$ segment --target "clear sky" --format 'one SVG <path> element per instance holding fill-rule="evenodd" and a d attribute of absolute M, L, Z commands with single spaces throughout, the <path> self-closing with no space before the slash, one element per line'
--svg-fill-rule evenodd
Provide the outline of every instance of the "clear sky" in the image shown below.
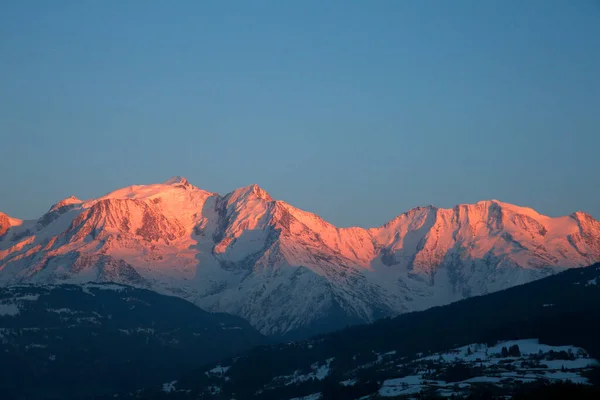
<path fill-rule="evenodd" d="M 256 182 L 276 198 L 318 214 L 337 225 L 377 226 L 414 206 L 432 204 L 443 207 L 491 198 L 532 207 L 552 217 L 583 209 L 600 219 L 600 2 L 596 0 L 464 0 L 288 1 L 30 0 L 0 1 L 0 211 L 19 218 L 37 218 L 57 201 L 72 194 L 82 199 L 99 196 L 119 187 L 163 181 L 180 174 L 202 189 L 223 193 Z"/>

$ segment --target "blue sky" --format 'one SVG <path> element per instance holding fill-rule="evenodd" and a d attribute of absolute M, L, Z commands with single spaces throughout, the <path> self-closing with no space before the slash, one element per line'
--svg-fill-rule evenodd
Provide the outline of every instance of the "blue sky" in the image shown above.
<path fill-rule="evenodd" d="M 382 1 L 115 1 L 22 1 L 0 3 L 0 183 L 0 210 L 21 219 L 38 217 L 57 201 L 70 195 L 89 199 L 126 185 L 161 182 L 177 174 L 204 189 L 223 193 L 256 182 L 273 196 L 318 214 L 337 225 L 377 226 L 414 206 L 432 204 L 445 207 L 492 198 L 534 208 L 547 215 L 564 215 L 580 209 L 600 218 L 600 2 L 594 0 L 466 1 Z"/>

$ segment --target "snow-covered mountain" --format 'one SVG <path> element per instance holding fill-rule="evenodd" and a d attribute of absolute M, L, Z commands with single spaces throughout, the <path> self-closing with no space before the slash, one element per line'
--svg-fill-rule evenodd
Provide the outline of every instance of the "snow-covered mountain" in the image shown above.
<path fill-rule="evenodd" d="M 588 265 L 600 260 L 600 223 L 581 211 L 558 219 L 544 216 L 529 208 L 515 206 L 494 200 L 442 209 L 431 206 L 415 208 L 376 228 L 337 228 L 315 215 L 274 200 L 257 185 L 241 188 L 223 196 L 196 188 L 183 178 L 175 177 L 164 183 L 123 188 L 99 198 L 85 201 L 70 197 L 56 204 L 39 220 L 23 221 L 0 214 L 0 286 L 21 283 L 84 283 L 90 281 L 113 281 L 151 289 L 184 298 L 209 311 L 226 312 L 242 316 L 264 334 L 300 336 L 447 303 L 470 296 L 484 294 L 534 280 L 568 268 Z"/>

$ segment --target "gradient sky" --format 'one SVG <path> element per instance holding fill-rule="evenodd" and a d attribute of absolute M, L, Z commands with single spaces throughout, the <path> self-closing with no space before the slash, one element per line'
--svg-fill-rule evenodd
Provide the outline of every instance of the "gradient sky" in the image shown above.
<path fill-rule="evenodd" d="M 0 210 L 18 218 L 36 218 L 63 197 L 92 198 L 127 185 L 161 182 L 176 174 L 187 177 L 197 187 L 222 193 L 256 182 L 274 197 L 315 213 L 338 225 L 377 226 L 414 206 L 432 204 L 443 207 L 493 198 L 531 207 L 551 216 L 584 210 L 600 218 L 600 2 L 595 0 L 349 1 L 161 1 L 157 0 L 53 1 L 0 1 Z"/>

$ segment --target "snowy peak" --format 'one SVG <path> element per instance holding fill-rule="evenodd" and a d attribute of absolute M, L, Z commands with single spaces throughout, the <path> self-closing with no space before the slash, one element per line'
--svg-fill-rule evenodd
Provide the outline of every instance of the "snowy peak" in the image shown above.
<path fill-rule="evenodd" d="M 524 268 L 536 270 L 545 267 L 572 267 L 588 265 L 600 259 L 600 224 L 587 214 L 577 213 L 569 217 L 551 218 L 540 214 L 530 208 L 517 206 L 495 200 L 489 200 L 471 204 L 462 204 L 449 209 L 440 209 L 433 207 L 419 207 L 402 214 L 383 226 L 368 231 L 373 235 L 375 246 L 381 249 L 381 262 L 385 265 L 403 269 L 432 278 L 443 265 L 463 265 L 476 264 L 482 259 L 489 265 L 501 266 L 505 268 Z"/>
<path fill-rule="evenodd" d="M 135 185 L 116 190 L 107 194 L 99 199 L 107 198 L 132 199 L 150 199 L 155 197 L 176 196 L 185 196 L 184 191 L 203 193 L 209 195 L 213 194 L 194 187 L 186 180 L 184 179 L 179 181 L 175 181 L 170 184 L 165 184 Z"/>
<path fill-rule="evenodd" d="M 175 176 L 164 182 L 165 185 L 178 186 L 191 186 L 191 185 L 186 178 L 179 176 Z"/>
<path fill-rule="evenodd" d="M 168 219 L 174 221 L 178 221 L 190 229 L 200 222 L 205 204 L 209 198 L 217 195 L 213 193 L 202 190 L 192 185 L 183 178 L 169 180 L 172 184 L 160 184 L 138 185 L 131 186 L 116 190 L 108 194 L 97 199 L 88 201 L 84 204 L 84 208 L 88 208 L 96 202 L 107 199 L 128 200 L 141 200 L 157 212 L 163 215 Z"/>
<path fill-rule="evenodd" d="M 585 222 L 593 224 L 594 222 L 598 222 L 589 214 L 582 211 L 578 211 L 572 214 L 571 213 L 571 217 L 578 221 Z"/>
<path fill-rule="evenodd" d="M 508 203 L 497 200 L 487 200 L 476 203 L 476 206 L 483 207 L 481 208 L 494 211 L 501 210 L 507 213 L 512 213 L 524 215 L 534 218 L 549 218 L 545 216 L 540 214 L 535 210 L 531 208 L 527 207 L 520 206 Z"/>
<path fill-rule="evenodd" d="M 225 196 L 229 201 L 231 203 L 235 202 L 257 200 L 261 200 L 265 202 L 269 202 L 273 201 L 270 195 L 256 184 L 253 184 L 237 189 L 230 193 Z"/>
<path fill-rule="evenodd" d="M 451 209 L 441 209 L 443 213 L 448 213 L 452 212 L 458 219 L 466 223 L 487 222 L 490 226 L 494 225 L 499 229 L 504 219 L 513 215 L 521 215 L 528 218 L 537 219 L 543 219 L 548 218 L 538 213 L 534 210 L 530 208 L 518 206 L 496 200 L 480 201 L 474 204 L 461 204 L 457 205 Z"/>
<path fill-rule="evenodd" d="M 373 231 L 392 229 L 395 227 L 408 221 L 418 221 L 428 217 L 430 215 L 434 215 L 438 210 L 438 208 L 432 205 L 422 207 L 416 207 L 412 209 L 397 216 L 380 227 L 378 228 L 372 228 Z"/>
<path fill-rule="evenodd" d="M 55 204 L 50 208 L 49 212 L 52 212 L 62 208 L 65 207 L 69 206 L 83 203 L 83 201 L 79 199 L 74 196 L 70 196 L 70 197 L 64 199 Z"/>
<path fill-rule="evenodd" d="M 225 207 L 227 218 L 232 222 L 242 219 L 247 220 L 252 218 L 255 222 L 259 219 L 271 209 L 273 201 L 269 194 L 258 186 L 254 184 L 241 188 L 229 193 L 223 197 L 219 203 Z M 257 224 L 250 224 L 250 228 L 246 224 L 242 224 L 243 229 L 254 229 Z"/>
<path fill-rule="evenodd" d="M 215 236 L 215 244 L 213 251 L 222 261 L 224 256 L 234 262 L 238 262 L 249 257 L 257 257 L 269 247 L 273 238 L 272 219 L 273 201 L 266 191 L 262 190 L 259 186 L 254 184 L 236 190 L 218 199 L 216 203 L 217 224 L 218 228 Z"/>
<path fill-rule="evenodd" d="M 166 243 L 184 235 L 183 228 L 178 220 L 166 218 L 155 205 L 146 203 L 140 200 L 104 199 L 97 202 L 77 217 L 73 222 L 68 232 L 72 233 L 71 240 L 83 240 L 89 236 L 93 240 L 101 236 L 105 238 L 113 234 L 119 234 L 126 237 L 132 235 L 148 242 L 155 242 L 161 239 Z"/>

